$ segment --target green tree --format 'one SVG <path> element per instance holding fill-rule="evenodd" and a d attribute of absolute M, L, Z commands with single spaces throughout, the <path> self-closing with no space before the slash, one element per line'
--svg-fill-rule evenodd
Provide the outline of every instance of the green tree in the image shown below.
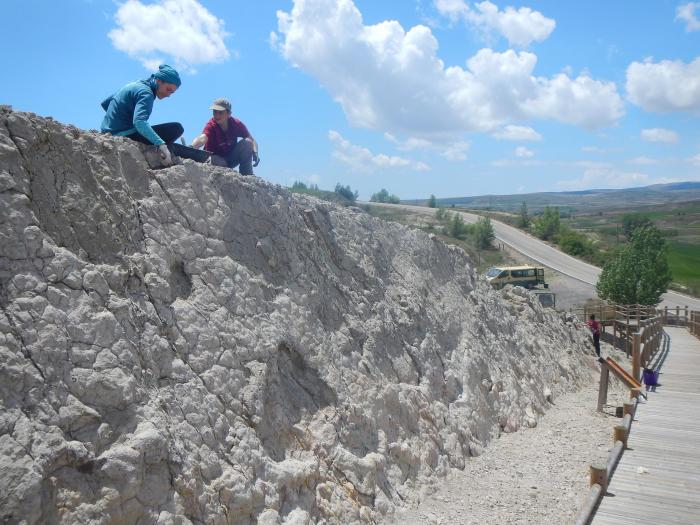
<path fill-rule="evenodd" d="M 639 213 L 629 213 L 622 216 L 622 228 L 625 235 L 627 239 L 631 239 L 634 232 L 637 228 L 649 226 L 653 224 L 649 217 L 643 214 Z"/>
<path fill-rule="evenodd" d="M 591 240 L 584 234 L 573 230 L 565 226 L 561 226 L 559 235 L 557 237 L 557 242 L 559 246 L 565 253 L 579 257 L 593 256 L 595 249 Z"/>
<path fill-rule="evenodd" d="M 428 207 L 433 208 L 437 208 L 437 200 L 435 196 L 436 195 L 431 194 L 428 201 Z"/>
<path fill-rule="evenodd" d="M 522 228 L 527 228 L 530 224 L 530 219 L 528 213 L 528 209 L 527 205 L 525 201 L 523 201 L 521 206 L 519 219 L 518 222 L 518 226 Z"/>
<path fill-rule="evenodd" d="M 358 199 L 359 194 L 356 190 L 354 193 L 349 185 L 343 186 L 339 183 L 337 183 L 334 192 L 343 197 L 349 201 L 354 203 Z"/>
<path fill-rule="evenodd" d="M 449 236 L 459 239 L 465 238 L 464 237 L 467 232 L 467 227 L 459 213 L 454 213 L 449 223 Z"/>
<path fill-rule="evenodd" d="M 371 199 L 370 197 L 370 202 L 390 203 L 397 204 L 401 202 L 398 196 L 389 193 L 386 189 L 382 188 L 379 192 L 372 194 Z"/>
<path fill-rule="evenodd" d="M 448 213 L 445 208 L 439 207 L 437 209 L 435 213 L 435 217 L 437 221 L 442 222 L 445 220 L 446 213 Z"/>
<path fill-rule="evenodd" d="M 533 222 L 533 230 L 536 235 L 544 240 L 550 240 L 560 232 L 560 216 L 558 207 L 551 208 L 546 206 L 541 217 Z"/>
<path fill-rule="evenodd" d="M 489 247 L 495 238 L 494 230 L 489 217 L 483 217 L 478 219 L 473 229 L 476 244 L 479 249 L 484 249 Z"/>
<path fill-rule="evenodd" d="M 661 232 L 654 225 L 637 228 L 632 234 L 631 242 L 621 247 L 616 255 L 604 265 L 596 287 L 598 294 L 600 298 L 623 304 L 635 304 L 654 305 L 659 303 L 662 294 L 666 292 L 672 279 L 667 260 L 667 246 Z"/>

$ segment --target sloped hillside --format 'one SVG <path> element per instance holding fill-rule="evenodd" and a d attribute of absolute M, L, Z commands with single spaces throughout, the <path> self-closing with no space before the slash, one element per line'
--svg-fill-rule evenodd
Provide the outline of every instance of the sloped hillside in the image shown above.
<path fill-rule="evenodd" d="M 467 462 L 501 432 L 535 424 L 548 405 L 547 396 L 574 387 L 589 376 L 584 334 L 543 309 L 527 291 L 494 292 L 476 275 L 469 257 L 427 235 L 373 219 L 359 210 L 334 206 L 232 171 L 190 162 L 159 171 L 149 171 L 139 146 L 127 140 L 91 133 L 3 106 L 0 110 L 0 467 L 0 519 L 10 523 L 367 523 L 391 514 L 405 489 Z"/>

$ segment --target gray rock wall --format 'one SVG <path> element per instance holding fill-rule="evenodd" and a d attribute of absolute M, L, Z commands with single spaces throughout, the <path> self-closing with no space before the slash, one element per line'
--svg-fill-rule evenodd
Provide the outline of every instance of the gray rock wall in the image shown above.
<path fill-rule="evenodd" d="M 587 381 L 585 334 L 543 310 L 531 294 L 518 288 L 495 292 L 476 274 L 468 256 L 430 236 L 377 220 L 356 209 L 338 207 L 231 171 L 187 161 L 166 170 L 150 171 L 137 143 L 99 135 L 5 107 L 0 109 L 0 473 L 0 519 L 10 523 L 366 523 L 391 514 L 405 491 L 468 461 L 500 433 L 535 424 L 548 405 L 547 397 Z"/>

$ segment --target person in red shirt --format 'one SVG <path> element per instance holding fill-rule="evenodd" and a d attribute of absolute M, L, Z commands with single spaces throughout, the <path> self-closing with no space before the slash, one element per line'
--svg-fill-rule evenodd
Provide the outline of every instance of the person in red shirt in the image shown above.
<path fill-rule="evenodd" d="M 226 166 L 232 169 L 239 165 L 239 172 L 243 175 L 253 175 L 253 167 L 258 165 L 259 161 L 257 144 L 243 122 L 231 116 L 231 104 L 226 98 L 217 98 L 210 108 L 213 112 L 213 117 L 207 122 L 201 135 L 194 139 L 192 147 L 198 149 L 204 145 L 206 150 L 212 152 L 212 164 Z"/>
<path fill-rule="evenodd" d="M 599 322 L 595 320 L 595 314 L 591 314 L 589 320 L 587 321 L 587 325 L 591 331 L 595 350 L 598 357 L 600 357 L 600 329 L 601 327 Z"/>

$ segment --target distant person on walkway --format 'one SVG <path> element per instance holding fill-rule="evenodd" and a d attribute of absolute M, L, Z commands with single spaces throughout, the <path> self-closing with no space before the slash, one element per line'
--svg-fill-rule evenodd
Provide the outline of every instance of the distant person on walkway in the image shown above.
<path fill-rule="evenodd" d="M 600 348 L 600 332 L 601 326 L 599 322 L 595 318 L 595 314 L 591 314 L 587 324 L 592 334 L 593 342 L 597 356 L 600 357 L 601 353 Z"/>
<path fill-rule="evenodd" d="M 181 84 L 178 72 L 173 68 L 165 64 L 159 66 L 158 71 L 146 79 L 129 83 L 103 101 L 101 105 L 106 112 L 101 125 L 101 131 L 118 136 L 124 136 L 136 141 L 157 146 L 163 164 L 167 166 L 172 165 L 172 158 L 167 145 L 172 143 L 183 134 L 183 126 L 179 123 L 175 122 L 151 126 L 148 121 L 152 111 L 154 100 L 167 98 L 175 92 Z"/>
<path fill-rule="evenodd" d="M 243 122 L 231 116 L 231 104 L 226 98 L 217 98 L 210 107 L 213 112 L 213 117 L 207 122 L 201 135 L 195 138 L 192 144 L 192 148 L 200 148 L 204 145 L 204 149 L 213 153 L 212 164 L 234 168 L 239 165 L 239 172 L 243 175 L 253 175 L 253 167 L 259 165 L 258 148 L 256 142 Z"/>

